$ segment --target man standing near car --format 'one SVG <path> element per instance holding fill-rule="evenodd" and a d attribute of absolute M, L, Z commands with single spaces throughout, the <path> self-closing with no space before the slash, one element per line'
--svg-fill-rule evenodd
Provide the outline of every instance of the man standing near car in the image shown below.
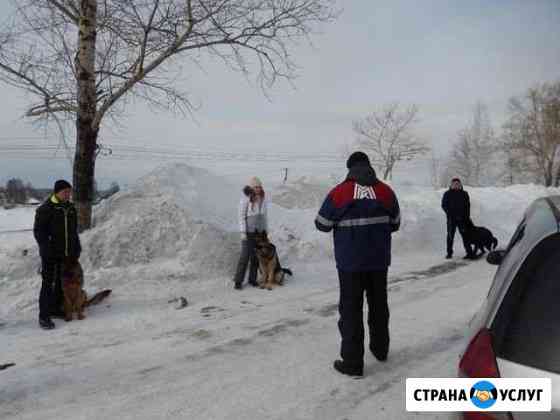
<path fill-rule="evenodd" d="M 42 265 L 41 271 L 42 283 L 39 299 L 39 326 L 44 329 L 53 329 L 56 325 L 51 321 L 51 316 L 64 316 L 62 309 L 63 299 L 61 280 L 64 259 L 68 257 L 78 259 L 82 250 L 78 233 L 78 225 L 77 212 L 73 204 L 70 200 L 72 192 L 72 185 L 64 180 L 59 180 L 55 183 L 53 192 L 48 198 L 36 211 L 34 226 L 34 236 L 38 244 Z"/>
<path fill-rule="evenodd" d="M 466 253 L 465 259 L 473 258 L 473 252 L 465 237 L 466 222 L 470 219 L 470 201 L 468 193 L 464 190 L 460 178 L 453 178 L 449 188 L 444 194 L 442 200 L 442 208 L 446 214 L 447 218 L 447 252 L 446 259 L 451 259 L 453 256 L 453 246 L 456 230 L 459 229 L 463 242 Z"/>
<path fill-rule="evenodd" d="M 368 307 L 368 322 L 370 338 L 370 351 L 380 361 L 386 361 L 389 347 L 389 311 L 387 299 L 387 276 L 391 258 L 391 234 L 400 228 L 400 212 L 397 198 L 389 186 L 378 180 L 366 154 L 362 152 L 354 152 L 348 159 L 346 165 L 349 171 L 346 180 L 334 188 L 327 196 L 315 220 L 316 229 L 326 232 L 333 231 L 336 264 L 338 272 L 340 287 L 339 308 L 340 318 L 338 324 L 341 336 L 341 360 L 334 361 L 334 368 L 341 373 L 352 376 L 359 376 L 363 375 L 364 351 L 363 299 L 366 292 Z"/>

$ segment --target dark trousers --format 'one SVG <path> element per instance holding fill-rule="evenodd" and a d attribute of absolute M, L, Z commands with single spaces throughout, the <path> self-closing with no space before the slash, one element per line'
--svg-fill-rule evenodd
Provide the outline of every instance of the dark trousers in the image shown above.
<path fill-rule="evenodd" d="M 235 284 L 242 284 L 248 267 L 249 265 L 249 276 L 248 283 L 255 285 L 257 280 L 258 261 L 255 250 L 256 244 L 254 234 L 247 234 L 247 239 L 242 241 L 242 248 L 234 279 Z"/>
<path fill-rule="evenodd" d="M 62 260 L 50 259 L 42 259 L 42 267 L 41 272 L 42 278 L 42 282 L 39 299 L 39 318 L 49 317 L 53 313 L 61 310 L 63 303 L 63 294 L 61 281 L 62 267 Z"/>
<path fill-rule="evenodd" d="M 377 352 L 387 354 L 389 346 L 389 311 L 387 299 L 387 270 L 360 272 L 344 272 L 339 270 L 340 293 L 339 308 L 340 317 L 338 325 L 341 336 L 341 356 L 344 362 L 357 366 L 363 366 L 364 347 L 363 303 L 364 291 L 367 297 L 368 311 L 368 323 L 370 339 L 370 347 L 375 348 Z"/>
<path fill-rule="evenodd" d="M 466 240 L 465 234 L 466 226 L 464 221 L 460 220 L 456 220 L 448 217 L 447 220 L 447 255 L 453 255 L 453 246 L 456 230 L 458 229 L 463 241 L 463 244 L 467 255 L 471 255 L 472 251 L 470 246 Z"/>

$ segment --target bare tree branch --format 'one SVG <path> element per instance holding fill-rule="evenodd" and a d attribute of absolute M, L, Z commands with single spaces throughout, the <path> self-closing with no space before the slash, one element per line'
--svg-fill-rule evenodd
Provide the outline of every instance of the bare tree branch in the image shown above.
<path fill-rule="evenodd" d="M 75 162 L 90 159 L 90 165 L 80 165 L 90 178 L 94 170 L 94 156 L 92 152 L 97 146 L 97 136 L 106 116 L 115 122 L 125 111 L 132 98 L 139 98 L 156 108 L 185 113 L 194 109 L 187 90 L 183 90 L 179 82 L 185 70 L 180 66 L 190 62 L 202 67 L 207 60 L 219 58 L 227 67 L 246 75 L 254 74 L 264 93 L 280 78 L 290 81 L 296 76 L 296 67 L 288 51 L 297 41 L 309 38 L 316 26 L 336 19 L 335 0 L 37 0 L 12 0 L 17 11 L 14 17 L 14 26 L 0 30 L 0 80 L 29 92 L 33 102 L 27 111 L 26 116 L 48 122 L 51 115 L 76 118 L 78 130 Z M 76 187 L 80 190 L 88 188 L 85 181 Z M 77 192 L 82 201 L 89 198 Z"/>
<path fill-rule="evenodd" d="M 493 183 L 492 167 L 494 155 L 497 145 L 497 140 L 491 125 L 487 106 L 480 102 L 473 107 L 471 123 L 458 133 L 458 138 L 452 148 L 450 163 L 450 167 L 456 174 L 460 176 L 465 184 L 475 186 L 487 185 Z"/>
<path fill-rule="evenodd" d="M 79 11 L 72 1 L 68 1 L 64 2 L 64 5 L 62 1 L 54 0 L 47 0 L 47 2 L 54 6 L 66 16 L 69 18 L 77 25 L 79 24 Z"/>
<path fill-rule="evenodd" d="M 517 152 L 525 168 L 542 180 L 546 186 L 560 185 L 560 82 L 539 84 L 528 90 L 524 96 L 511 98 L 508 105 L 509 118 L 504 127 L 504 144 L 508 147 Z"/>

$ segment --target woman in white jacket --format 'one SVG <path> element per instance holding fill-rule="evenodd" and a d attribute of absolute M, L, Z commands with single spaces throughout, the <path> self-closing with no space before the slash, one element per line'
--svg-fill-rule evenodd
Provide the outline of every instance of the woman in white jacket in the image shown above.
<path fill-rule="evenodd" d="M 249 185 L 243 189 L 243 195 L 240 201 L 239 208 L 239 224 L 242 240 L 242 249 L 234 280 L 235 284 L 235 289 L 241 289 L 247 268 L 249 264 L 249 278 L 248 283 L 257 287 L 257 277 L 258 261 L 255 252 L 255 234 L 263 232 L 267 233 L 268 224 L 267 215 L 268 205 L 260 178 L 254 177 L 250 181 Z"/>

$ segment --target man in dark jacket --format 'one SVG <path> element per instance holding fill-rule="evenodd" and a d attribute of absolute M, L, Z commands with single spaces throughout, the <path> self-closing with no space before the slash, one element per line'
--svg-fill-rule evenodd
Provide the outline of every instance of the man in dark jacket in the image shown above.
<path fill-rule="evenodd" d="M 346 180 L 334 188 L 327 196 L 315 220 L 316 229 L 326 232 L 333 230 L 335 256 L 340 286 L 339 308 L 340 318 L 338 324 L 341 336 L 341 360 L 334 361 L 334 368 L 344 374 L 361 376 L 363 372 L 364 342 L 363 305 L 364 292 L 366 293 L 368 305 L 368 322 L 370 338 L 370 350 L 379 361 L 386 361 L 389 347 L 389 310 L 387 300 L 387 276 L 391 258 L 391 234 L 400 228 L 400 210 L 396 196 L 389 186 L 378 180 L 366 154 L 362 152 L 355 152 L 348 158 L 347 165 L 349 172 Z"/>
<path fill-rule="evenodd" d="M 79 259 L 81 252 L 81 246 L 78 234 L 78 225 L 77 212 L 73 204 L 69 201 L 72 193 L 72 187 L 66 180 L 57 180 L 53 192 L 43 204 L 36 211 L 34 226 L 34 235 L 39 247 L 42 265 L 42 284 L 39 299 L 39 325 L 44 329 L 53 329 L 55 326 L 50 316 L 63 316 L 62 309 L 63 297 L 61 281 L 62 267 L 64 259 L 69 257 Z"/>
<path fill-rule="evenodd" d="M 442 207 L 447 217 L 447 253 L 446 258 L 451 259 L 453 255 L 453 246 L 456 230 L 459 229 L 463 242 L 466 253 L 465 259 L 473 258 L 473 252 L 465 237 L 466 222 L 470 219 L 470 201 L 468 193 L 464 190 L 461 182 L 459 178 L 453 178 L 449 190 L 444 193 L 442 200 Z"/>

